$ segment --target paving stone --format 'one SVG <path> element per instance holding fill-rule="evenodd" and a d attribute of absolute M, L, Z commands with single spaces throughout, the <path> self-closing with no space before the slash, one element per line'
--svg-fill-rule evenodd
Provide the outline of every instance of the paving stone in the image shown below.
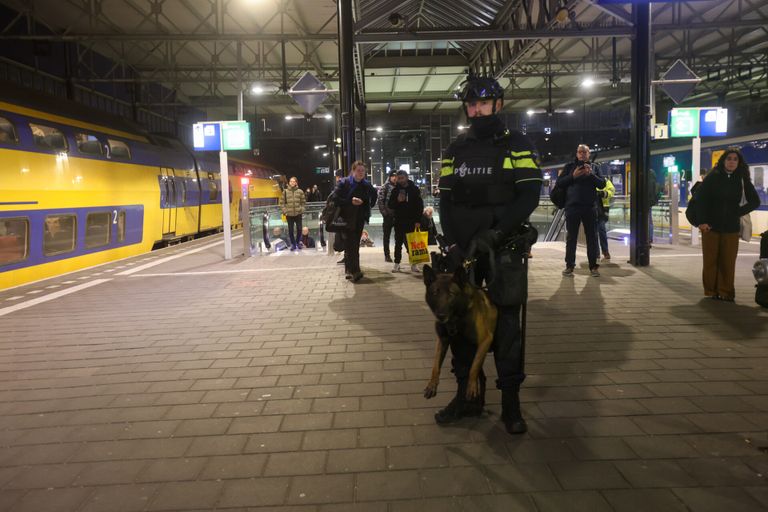
<path fill-rule="evenodd" d="M 110 486 L 100 486 L 95 488 L 93 492 L 80 510 L 84 512 L 128 512 L 141 511 L 145 510 L 149 502 L 157 491 L 159 487 L 158 485 L 112 485 Z"/>
<path fill-rule="evenodd" d="M 81 470 L 78 475 L 75 484 L 81 486 L 130 483 L 134 481 L 139 473 L 147 464 L 145 461 L 112 461 L 106 462 L 89 463 L 79 466 Z"/>
<path fill-rule="evenodd" d="M 357 439 L 358 435 L 356 429 L 338 429 L 334 430 L 310 431 L 304 433 L 302 445 L 302 450 L 319 450 L 348 448 L 354 448 L 357 444 Z"/>
<path fill-rule="evenodd" d="M 293 478 L 290 487 L 287 498 L 287 504 L 324 503 L 351 502 L 354 497 L 354 475 L 319 475 L 317 476 L 298 476 Z"/>
<path fill-rule="evenodd" d="M 630 437 L 624 438 L 625 443 L 630 446 L 639 457 L 643 459 L 679 459 L 689 457 L 695 458 L 700 455 L 691 445 L 686 442 L 684 437 L 672 435 L 666 435 L 662 436 L 646 436 Z"/>
<path fill-rule="evenodd" d="M 147 510 L 189 510 L 197 508 L 212 509 L 216 503 L 222 491 L 223 485 L 219 482 L 199 482 L 178 482 L 162 484 L 148 506 Z"/>
<path fill-rule="evenodd" d="M 601 489 L 622 488 L 629 487 L 628 483 L 616 469 L 613 463 L 601 461 L 562 461 L 548 464 L 550 468 L 564 489 L 571 490 Z"/>
<path fill-rule="evenodd" d="M 531 462 L 566 461 L 573 460 L 574 456 L 570 449 L 566 440 L 557 439 L 551 440 L 535 440 L 517 439 L 507 443 L 507 448 L 513 460 L 518 463 Z"/>
<path fill-rule="evenodd" d="M 685 504 L 692 512 L 712 512 L 728 510 L 743 512 L 756 512 L 765 510 L 762 504 L 755 500 L 750 494 L 739 488 L 717 487 L 703 488 L 673 489 L 673 491 Z"/>
<path fill-rule="evenodd" d="M 358 474 L 355 500 L 362 501 L 389 500 L 416 498 L 421 497 L 419 472 L 414 470 L 399 471 L 368 472 Z"/>
<path fill-rule="evenodd" d="M 421 469 L 420 476 L 422 492 L 425 497 L 450 496 L 465 496 L 477 494 L 490 494 L 490 488 L 486 479 L 481 470 L 474 467 L 453 467 L 449 468 Z"/>
<path fill-rule="evenodd" d="M 566 439 L 567 446 L 578 460 L 609 460 L 632 459 L 637 457 L 636 452 L 631 449 L 626 440 L 632 438 L 594 438 L 587 437 L 583 438 Z"/>
<path fill-rule="evenodd" d="M 333 450 L 329 452 L 326 464 L 326 473 L 357 473 L 369 471 L 382 471 L 388 468 L 387 464 L 385 448 L 355 448 L 357 449 L 337 450 Z"/>
<path fill-rule="evenodd" d="M 704 486 L 743 487 L 768 485 L 768 475 L 758 476 L 762 474 L 751 469 L 748 465 L 737 459 L 731 458 L 723 458 L 703 459 L 699 458 L 695 460 L 679 461 L 678 464 L 700 484 Z"/>
<path fill-rule="evenodd" d="M 534 512 L 536 508 L 531 497 L 526 495 L 514 494 L 503 494 L 501 495 L 480 495 L 464 497 L 460 499 L 460 510 L 468 512 Z"/>
<path fill-rule="evenodd" d="M 68 512 L 78 510 L 92 492 L 92 488 L 63 488 L 59 489 L 32 490 L 13 503 L 13 512 Z"/>
<path fill-rule="evenodd" d="M 487 476 L 494 494 L 542 491 L 553 491 L 562 489 L 549 467 L 545 464 L 535 463 L 526 463 L 522 464 L 509 464 L 489 466 L 485 468 Z"/>
<path fill-rule="evenodd" d="M 276 432 L 278 431 L 283 420 L 283 416 L 255 416 L 251 417 L 236 417 L 230 424 L 228 433 L 232 434 L 257 433 Z"/>
<path fill-rule="evenodd" d="M 236 454 L 241 453 L 247 441 L 247 436 L 243 435 L 220 435 L 218 436 L 208 436 L 195 438 L 185 454 L 186 456 L 190 457 L 210 455 L 219 455 Z"/>
<path fill-rule="evenodd" d="M 311 451 L 302 451 L 304 452 L 284 453 L 271 453 L 264 472 L 264 476 L 283 476 L 319 474 L 322 473 L 325 467 L 327 452 L 323 451 L 309 452 Z"/>
<path fill-rule="evenodd" d="M 612 508 L 607 501 L 603 498 L 601 494 L 595 491 L 573 491 L 569 492 L 564 492 L 534 493 L 532 496 L 539 512 L 560 512 L 564 511 L 573 512 L 612 512 Z"/>
<path fill-rule="evenodd" d="M 207 458 L 178 458 L 164 459 L 151 462 L 146 467 L 136 478 L 136 482 L 167 482 L 195 480 L 202 470 L 206 463 Z"/>
<path fill-rule="evenodd" d="M 644 461 L 618 461 L 614 464 L 622 474 L 635 488 L 662 487 L 687 487 L 696 485 L 696 480 L 692 477 L 677 463 L 672 461 L 650 460 Z"/>
<path fill-rule="evenodd" d="M 671 512 L 686 512 L 688 509 L 682 502 L 672 491 L 659 489 L 629 489 L 625 490 L 606 490 L 602 492 L 603 496 L 610 504 L 616 512 L 645 512 L 652 510 Z"/>
<path fill-rule="evenodd" d="M 281 433 L 261 433 L 250 436 L 244 450 L 245 453 L 258 453 L 285 452 L 296 451 L 301 448 L 302 436 L 302 432 L 291 432 Z"/>
<path fill-rule="evenodd" d="M 425 511 L 458 512 L 463 509 L 461 501 L 457 498 L 430 498 L 426 499 L 418 499 L 394 501 L 390 502 L 389 510 L 392 512 L 420 512 Z"/>
<path fill-rule="evenodd" d="M 81 464 L 54 464 L 52 465 L 38 465 L 21 468 L 8 468 L 9 474 L 12 475 L 3 485 L 3 489 L 40 489 L 62 487 L 66 487 L 70 485 L 84 468 Z"/>

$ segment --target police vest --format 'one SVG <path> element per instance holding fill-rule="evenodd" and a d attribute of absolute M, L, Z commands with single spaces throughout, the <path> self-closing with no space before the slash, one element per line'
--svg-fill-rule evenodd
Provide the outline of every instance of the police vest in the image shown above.
<path fill-rule="evenodd" d="M 512 157 L 513 155 L 509 147 L 510 140 L 507 136 L 478 139 L 458 139 L 453 146 L 453 157 L 442 162 L 440 190 L 450 191 L 450 198 L 454 203 L 467 204 L 473 206 L 496 205 L 513 201 L 515 196 Z"/>

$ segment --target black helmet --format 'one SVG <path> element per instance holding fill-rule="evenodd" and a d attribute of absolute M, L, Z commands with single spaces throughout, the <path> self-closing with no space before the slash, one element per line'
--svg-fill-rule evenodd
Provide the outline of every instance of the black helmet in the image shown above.
<path fill-rule="evenodd" d="M 464 83 L 464 87 L 458 97 L 463 102 L 471 100 L 494 99 L 503 99 L 504 90 L 500 85 L 497 80 L 491 77 L 482 77 L 470 73 Z"/>

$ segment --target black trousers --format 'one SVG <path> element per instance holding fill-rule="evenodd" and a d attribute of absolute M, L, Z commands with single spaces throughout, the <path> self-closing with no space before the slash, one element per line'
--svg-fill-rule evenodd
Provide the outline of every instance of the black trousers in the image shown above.
<path fill-rule="evenodd" d="M 390 249 L 389 247 L 391 234 L 394 227 L 394 216 L 390 215 L 388 216 L 383 216 L 383 245 L 384 253 L 385 257 L 390 257 Z"/>
<path fill-rule="evenodd" d="M 565 211 L 567 232 L 565 262 L 567 267 L 575 267 L 576 248 L 578 236 L 579 226 L 583 225 L 587 246 L 587 251 L 589 266 L 590 270 L 598 266 L 597 260 L 599 256 L 599 250 L 597 230 L 597 216 L 596 209 L 593 207 L 576 210 Z"/>
<path fill-rule="evenodd" d="M 517 390 L 526 377 L 524 371 L 523 341 L 520 327 L 521 319 L 521 306 L 497 306 L 498 310 L 497 326 L 494 335 L 493 348 L 494 360 L 498 376 L 496 383 L 496 387 L 501 390 Z M 452 339 L 451 347 L 452 359 L 452 368 L 457 380 L 468 377 L 477 347 L 468 343 L 459 341 L 454 343 Z M 475 285 L 480 286 L 488 274 L 489 268 L 487 255 L 478 259 L 475 269 Z"/>
<path fill-rule="evenodd" d="M 295 216 L 286 216 L 288 227 L 289 237 L 292 248 L 297 246 L 297 242 L 301 235 L 302 227 L 302 215 Z"/>
<path fill-rule="evenodd" d="M 345 271 L 352 274 L 360 272 L 360 258 L 359 254 L 360 244 L 360 240 L 363 229 L 363 224 L 361 223 L 359 225 L 355 225 L 352 229 L 344 233 L 344 249 L 345 253 L 344 257 L 345 265 Z"/>
<path fill-rule="evenodd" d="M 414 231 L 415 223 L 394 223 L 395 239 L 394 262 L 398 264 L 401 262 L 402 256 L 402 247 L 405 246 L 406 250 L 408 250 L 406 234 Z"/>

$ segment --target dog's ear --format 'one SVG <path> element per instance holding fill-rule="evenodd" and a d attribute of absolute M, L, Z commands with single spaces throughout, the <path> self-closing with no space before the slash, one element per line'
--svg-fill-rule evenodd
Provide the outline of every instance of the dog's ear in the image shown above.
<path fill-rule="evenodd" d="M 437 276 L 433 269 L 428 265 L 424 265 L 423 270 L 423 279 L 425 286 L 429 287 L 433 283 L 437 280 Z"/>
<path fill-rule="evenodd" d="M 463 266 L 458 266 L 453 275 L 453 279 L 455 283 L 459 285 L 460 288 L 463 288 L 468 282 L 468 276 Z"/>

